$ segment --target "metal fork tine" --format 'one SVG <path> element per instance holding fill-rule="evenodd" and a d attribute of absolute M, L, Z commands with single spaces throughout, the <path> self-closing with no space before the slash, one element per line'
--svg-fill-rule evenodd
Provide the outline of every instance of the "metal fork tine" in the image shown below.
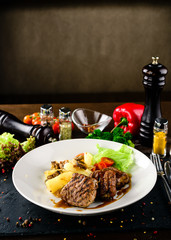
<path fill-rule="evenodd" d="M 157 171 L 160 171 L 159 166 L 159 161 L 157 156 L 155 154 L 155 162 Z"/>
<path fill-rule="evenodd" d="M 151 153 L 150 158 L 155 166 L 156 167 L 155 155 L 152 154 Z"/>
<path fill-rule="evenodd" d="M 156 168 L 155 156 L 153 154 L 152 160 L 153 158 L 153 163 L 155 166 Z"/>
<path fill-rule="evenodd" d="M 152 161 L 155 166 L 157 170 L 158 171 L 162 171 L 162 166 L 160 160 L 160 158 L 158 154 L 154 155 L 152 155 Z"/>
<path fill-rule="evenodd" d="M 150 154 L 150 158 L 154 165 L 154 161 L 153 154 Z"/>
<path fill-rule="evenodd" d="M 158 172 L 159 170 L 159 161 L 157 155 L 153 155 L 156 157 L 154 157 L 155 159 L 155 165 Z"/>
<path fill-rule="evenodd" d="M 157 158 L 158 162 L 157 160 L 159 167 L 159 171 L 163 171 L 163 169 L 159 155 L 157 153 Z"/>
<path fill-rule="evenodd" d="M 164 179 L 164 174 L 162 165 L 160 160 L 160 156 L 157 154 L 150 154 L 150 158 L 156 168 L 157 172 L 158 175 L 161 176 L 166 190 L 170 203 L 171 203 L 171 190 L 165 178 Z"/>

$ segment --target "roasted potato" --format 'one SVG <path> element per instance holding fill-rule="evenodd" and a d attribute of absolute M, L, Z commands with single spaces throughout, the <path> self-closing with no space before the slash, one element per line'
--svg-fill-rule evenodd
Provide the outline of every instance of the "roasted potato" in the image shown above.
<path fill-rule="evenodd" d="M 65 185 L 71 180 L 73 172 L 65 172 L 63 173 L 62 173 L 54 178 L 50 179 L 47 181 L 46 182 L 46 186 L 49 191 L 53 193 L 54 193 L 63 188 L 64 186 Z"/>
<path fill-rule="evenodd" d="M 78 173 L 83 174 L 87 176 L 89 176 L 91 172 L 89 169 L 83 170 L 85 169 L 80 169 L 79 167 L 75 167 L 74 162 L 75 161 L 71 161 L 67 163 L 64 165 L 64 171 L 67 171 L 65 172 L 69 171 L 74 173 Z"/>
<path fill-rule="evenodd" d="M 92 163 L 93 155 L 88 152 L 85 152 L 84 155 L 84 161 L 87 166 L 87 168 L 92 168 Z"/>
<path fill-rule="evenodd" d="M 47 178 L 47 177 L 55 173 L 57 171 L 54 169 L 52 170 L 48 170 L 44 172 L 45 178 L 46 180 Z"/>

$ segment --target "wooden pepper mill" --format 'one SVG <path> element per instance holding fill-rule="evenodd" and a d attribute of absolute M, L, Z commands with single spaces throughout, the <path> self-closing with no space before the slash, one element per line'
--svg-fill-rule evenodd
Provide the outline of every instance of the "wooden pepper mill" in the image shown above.
<path fill-rule="evenodd" d="M 55 141 L 56 139 L 53 132 L 52 128 L 47 126 L 33 125 L 29 125 L 24 123 L 13 115 L 9 113 L 2 110 L 0 110 L 0 132 L 9 132 L 16 135 L 16 137 L 25 139 L 31 136 L 35 137 L 36 141 L 36 145 L 38 146 Z"/>
<path fill-rule="evenodd" d="M 158 64 L 159 57 L 152 57 L 152 63 L 149 64 L 143 67 L 142 71 L 144 75 L 143 82 L 143 83 L 145 90 L 145 108 L 142 116 L 139 135 L 140 142 L 142 145 L 151 147 L 152 146 L 153 138 L 153 127 L 155 119 L 161 117 L 161 113 L 160 98 L 161 92 L 165 84 L 165 77 L 167 73 L 168 72 L 166 67 L 159 63 Z"/>

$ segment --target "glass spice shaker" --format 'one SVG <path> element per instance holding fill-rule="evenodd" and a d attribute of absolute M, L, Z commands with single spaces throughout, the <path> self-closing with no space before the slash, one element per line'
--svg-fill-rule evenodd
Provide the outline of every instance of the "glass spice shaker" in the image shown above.
<path fill-rule="evenodd" d="M 162 157 L 165 157 L 166 155 L 167 136 L 168 130 L 168 121 L 166 119 L 162 118 L 156 118 L 154 123 L 153 132 L 153 152 L 154 154 L 158 154 Z"/>
<path fill-rule="evenodd" d="M 70 109 L 66 107 L 61 107 L 63 108 L 59 109 L 59 123 L 60 129 L 59 140 L 71 139 L 72 135 L 72 124 L 71 115 L 71 111 Z"/>
<path fill-rule="evenodd" d="M 45 104 L 41 106 L 40 111 L 41 125 L 44 126 L 48 126 L 46 125 L 51 126 L 52 126 L 54 122 L 53 117 L 54 119 L 54 115 L 52 105 L 49 104 Z"/>

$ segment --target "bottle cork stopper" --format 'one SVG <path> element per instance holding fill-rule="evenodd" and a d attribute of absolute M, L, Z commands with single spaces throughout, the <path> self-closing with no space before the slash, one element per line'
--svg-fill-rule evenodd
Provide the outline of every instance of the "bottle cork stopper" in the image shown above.
<path fill-rule="evenodd" d="M 152 64 L 156 65 L 157 64 L 158 64 L 159 57 L 152 57 Z"/>

